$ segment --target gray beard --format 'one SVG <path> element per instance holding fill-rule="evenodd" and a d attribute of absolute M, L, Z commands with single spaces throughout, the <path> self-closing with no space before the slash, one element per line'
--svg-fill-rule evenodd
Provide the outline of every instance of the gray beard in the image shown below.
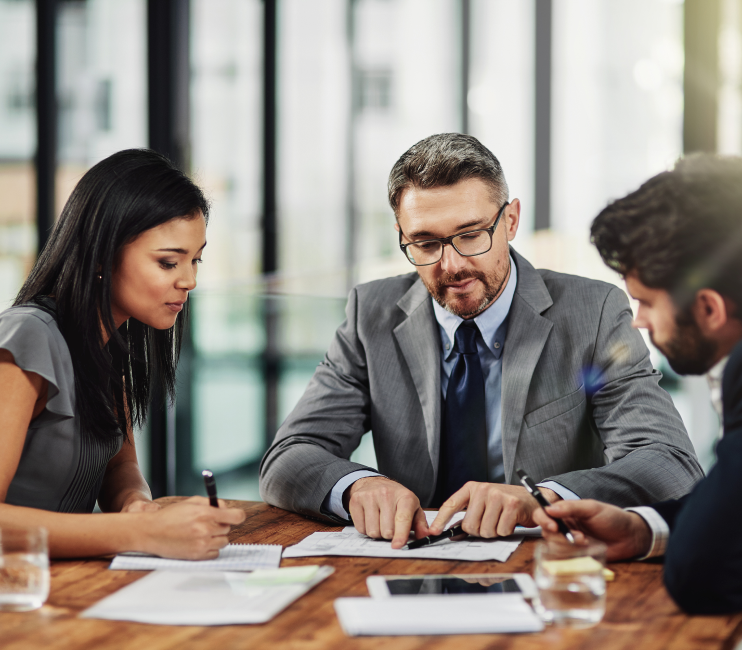
<path fill-rule="evenodd" d="M 500 294 L 506 281 L 510 275 L 510 262 L 507 271 L 499 281 L 495 275 L 489 276 L 479 272 L 463 272 L 442 278 L 434 287 L 426 285 L 429 292 L 439 305 L 452 314 L 464 319 L 470 319 L 482 313 Z M 483 298 L 475 309 L 464 311 L 448 303 L 444 297 L 446 283 L 455 282 L 471 278 L 479 279 L 485 285 L 485 292 Z"/>
<path fill-rule="evenodd" d="M 486 309 L 490 304 L 495 299 L 496 295 L 491 297 L 487 291 L 480 304 L 476 308 L 476 309 L 470 312 L 463 312 L 454 308 L 446 302 L 434 295 L 434 298 L 445 310 L 454 315 L 464 319 L 475 317 Z"/>

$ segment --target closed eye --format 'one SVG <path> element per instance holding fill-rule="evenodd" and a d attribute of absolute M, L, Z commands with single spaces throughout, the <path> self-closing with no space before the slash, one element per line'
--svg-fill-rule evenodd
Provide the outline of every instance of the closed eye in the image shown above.
<path fill-rule="evenodd" d="M 413 244 L 419 249 L 425 251 L 431 250 L 435 250 L 440 244 L 440 242 L 434 241 L 427 242 L 417 243 Z"/>

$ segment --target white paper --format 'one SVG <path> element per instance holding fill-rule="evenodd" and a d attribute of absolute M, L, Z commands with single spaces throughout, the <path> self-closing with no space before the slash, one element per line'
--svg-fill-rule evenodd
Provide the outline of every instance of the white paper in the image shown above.
<path fill-rule="evenodd" d="M 313 533 L 297 544 L 286 548 L 283 553 L 284 558 L 331 556 L 351 556 L 414 559 L 437 559 L 461 561 L 482 561 L 491 560 L 506 561 L 522 540 L 521 536 L 488 540 L 480 538 L 471 538 L 458 541 L 445 540 L 432 545 L 412 550 L 404 549 L 392 550 L 390 541 L 382 540 L 374 540 L 357 532 L 353 526 L 344 528 L 342 532 L 323 532 Z"/>
<path fill-rule="evenodd" d="M 95 618 L 132 621 L 154 624 L 177 625 L 217 625 L 263 623 L 269 620 L 333 572 L 333 567 L 320 567 L 314 577 L 308 581 L 267 585 L 252 585 L 247 574 L 230 572 L 210 572 L 156 571 L 107 597 L 80 614 L 84 618 Z"/>
<path fill-rule="evenodd" d="M 360 534 L 353 526 L 343 528 L 342 532 L 321 532 L 312 534 L 297 544 L 286 548 L 283 553 L 283 558 L 334 556 L 351 556 L 414 559 L 437 559 L 459 561 L 506 561 L 522 541 L 523 533 L 531 535 L 535 529 L 516 528 L 517 534 L 510 537 L 493 539 L 471 538 L 457 541 L 445 540 L 429 546 L 413 550 L 401 549 L 392 549 L 390 541 L 376 540 Z M 455 525 L 463 519 L 465 512 L 455 514 L 448 527 Z M 430 524 L 437 515 L 437 511 L 426 511 L 426 518 Z"/>
<path fill-rule="evenodd" d="M 435 544 L 414 550 L 400 549 L 392 549 L 389 541 L 371 539 L 358 533 L 353 528 L 351 532 L 321 532 L 312 534 L 296 545 L 286 548 L 283 553 L 283 558 L 334 556 L 350 556 L 410 559 L 436 559 L 460 561 L 479 561 L 494 560 L 505 562 L 522 541 L 522 537 L 488 540 L 477 538 L 459 541 L 446 540 Z"/>
<path fill-rule="evenodd" d="M 343 630 L 350 636 L 371 635 L 423 635 L 525 632 L 539 632 L 545 626 L 523 598 L 517 595 L 468 595 L 412 597 L 402 596 L 385 599 L 361 598 L 342 598 L 335 601 L 334 606 Z"/>
<path fill-rule="evenodd" d="M 220 550 L 219 557 L 215 559 L 195 561 L 189 560 L 177 560 L 141 554 L 125 554 L 117 555 L 111 563 L 108 569 L 117 570 L 153 570 L 157 569 L 170 570 L 203 571 L 247 571 L 276 568 L 280 565 L 282 547 L 278 545 L 263 545 L 229 544 Z"/>
<path fill-rule="evenodd" d="M 541 536 L 541 529 L 516 526 L 515 534 L 510 537 L 493 539 L 485 539 L 474 537 L 453 542 L 448 540 L 413 550 L 401 549 L 393 550 L 390 542 L 382 540 L 374 540 L 361 534 L 352 526 L 346 526 L 340 533 L 313 533 L 294 546 L 290 546 L 284 550 L 283 557 L 319 557 L 331 555 L 341 555 L 363 557 L 383 557 L 409 559 L 448 560 L 480 562 L 487 560 L 497 560 L 504 563 L 522 541 L 524 536 Z M 465 512 L 458 512 L 451 519 L 447 527 L 455 526 L 464 518 Z M 430 525 L 438 514 L 438 511 L 425 511 L 425 517 Z"/>

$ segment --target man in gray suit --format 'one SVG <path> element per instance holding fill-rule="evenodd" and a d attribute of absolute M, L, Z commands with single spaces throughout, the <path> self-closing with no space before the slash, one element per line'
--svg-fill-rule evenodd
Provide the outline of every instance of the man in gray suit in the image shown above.
<path fill-rule="evenodd" d="M 703 476 L 681 420 L 650 363 L 648 351 L 639 333 L 631 327 L 632 315 L 625 294 L 611 284 L 535 269 L 509 246 L 519 226 L 520 200 L 508 201 L 508 188 L 497 158 L 472 136 L 442 133 L 417 143 L 398 160 L 389 177 L 389 201 L 396 215 L 401 249 L 418 272 L 357 286 L 347 299 L 346 318 L 298 405 L 283 424 L 261 464 L 260 493 L 272 505 L 345 524 L 350 516 L 360 533 L 391 540 L 396 549 L 406 543 L 411 529 L 417 537 L 440 531 L 453 512 L 468 509 L 462 524 L 465 532 L 487 538 L 511 534 L 516 524 L 531 525 L 536 502 L 516 482 L 515 469 L 521 468 L 539 482 L 549 501 L 589 497 L 627 507 L 682 496 Z M 372 430 L 379 472 L 348 460 L 368 430 Z M 441 506 L 440 516 L 428 527 L 421 507 Z"/>

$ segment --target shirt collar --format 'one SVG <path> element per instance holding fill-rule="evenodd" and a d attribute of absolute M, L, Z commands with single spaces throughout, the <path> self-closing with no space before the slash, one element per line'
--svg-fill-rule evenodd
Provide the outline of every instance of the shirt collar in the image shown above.
<path fill-rule="evenodd" d="M 713 367 L 708 370 L 707 375 L 708 380 L 717 384 L 721 384 L 722 379 L 726 364 L 727 364 L 729 357 L 728 355 L 717 362 Z"/>
<path fill-rule="evenodd" d="M 497 359 L 503 352 L 506 328 L 501 327 L 506 320 L 510 310 L 517 283 L 517 267 L 510 255 L 510 277 L 501 295 L 484 311 L 473 319 L 480 331 L 487 347 Z M 438 302 L 431 298 L 436 319 L 448 340 L 448 348 L 443 352 L 446 360 L 453 354 L 455 332 L 464 319 L 449 312 L 438 304 Z"/>
<path fill-rule="evenodd" d="M 723 422 L 722 392 L 721 388 L 723 375 L 729 356 L 727 355 L 715 364 L 706 374 L 707 381 L 710 389 L 710 395 L 713 407 Z"/>

